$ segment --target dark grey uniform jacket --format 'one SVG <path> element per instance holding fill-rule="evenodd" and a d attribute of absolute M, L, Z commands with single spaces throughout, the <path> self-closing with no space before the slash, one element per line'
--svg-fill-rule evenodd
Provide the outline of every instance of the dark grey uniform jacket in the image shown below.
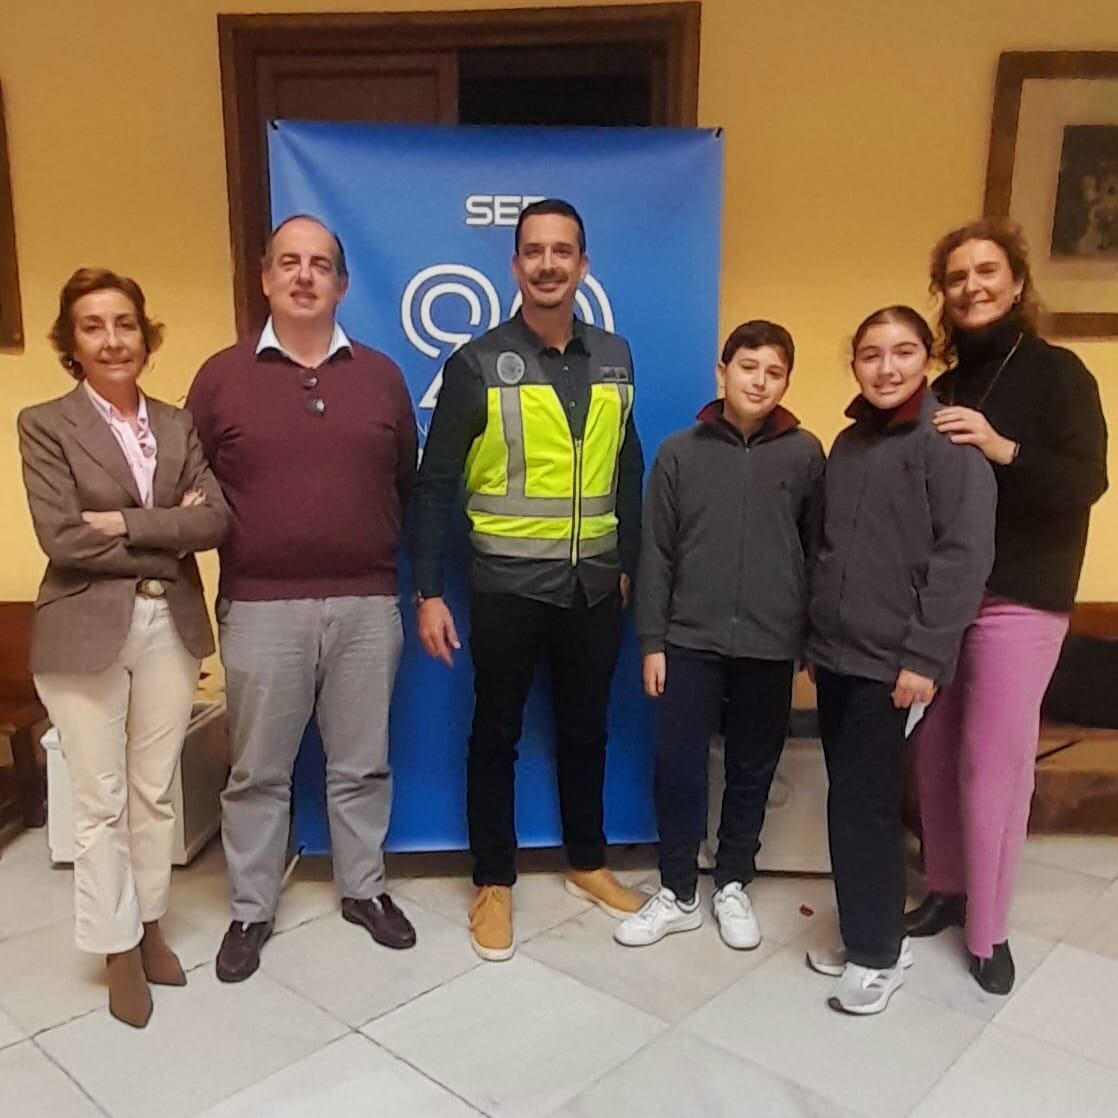
<path fill-rule="evenodd" d="M 992 469 L 978 448 L 954 444 L 932 426 L 932 417 L 940 404 L 925 386 L 893 413 L 877 413 L 860 397 L 847 411 L 856 421 L 837 436 L 826 465 L 824 539 L 813 574 L 808 661 L 837 673 L 893 683 L 902 667 L 944 684 L 952 678 L 962 633 L 977 612 L 993 562 L 997 491 Z"/>

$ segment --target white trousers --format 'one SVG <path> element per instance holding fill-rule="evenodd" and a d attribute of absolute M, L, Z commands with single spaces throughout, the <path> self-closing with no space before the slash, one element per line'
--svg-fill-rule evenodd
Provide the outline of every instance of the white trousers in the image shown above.
<path fill-rule="evenodd" d="M 160 919 L 167 910 L 175 824 L 171 788 L 184 741 L 201 664 L 183 645 L 164 600 L 137 597 L 130 632 L 114 664 L 100 673 L 38 673 L 34 684 L 60 736 L 73 793 L 76 943 L 80 950 L 101 954 L 124 952 L 137 945 L 142 935 L 142 923 Z"/>

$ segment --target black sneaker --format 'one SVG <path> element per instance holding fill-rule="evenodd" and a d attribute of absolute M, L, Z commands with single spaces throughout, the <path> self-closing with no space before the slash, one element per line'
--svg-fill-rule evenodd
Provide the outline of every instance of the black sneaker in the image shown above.
<path fill-rule="evenodd" d="M 216 974 L 221 981 L 230 983 L 243 981 L 252 975 L 259 967 L 261 949 L 272 933 L 273 925 L 271 921 L 252 923 L 233 921 L 223 938 L 216 960 Z"/>

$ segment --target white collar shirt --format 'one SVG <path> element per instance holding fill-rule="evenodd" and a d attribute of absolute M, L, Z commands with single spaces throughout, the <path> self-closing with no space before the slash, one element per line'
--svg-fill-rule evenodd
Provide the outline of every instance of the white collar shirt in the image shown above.
<path fill-rule="evenodd" d="M 294 363 L 302 368 L 302 363 L 292 356 L 281 343 L 275 331 L 272 317 L 269 316 L 262 330 L 255 352 L 259 354 L 268 349 L 278 351 Z M 330 342 L 325 354 L 316 367 L 320 366 L 328 361 L 343 348 L 352 352 L 352 344 L 339 324 L 335 321 Z"/>
<path fill-rule="evenodd" d="M 150 424 L 148 408 L 145 395 L 140 391 L 137 412 L 135 419 L 128 419 L 112 404 L 97 393 L 84 379 L 82 384 L 95 408 L 108 425 L 124 455 L 134 479 L 144 507 L 153 507 L 153 484 L 157 461 L 157 441 Z"/>

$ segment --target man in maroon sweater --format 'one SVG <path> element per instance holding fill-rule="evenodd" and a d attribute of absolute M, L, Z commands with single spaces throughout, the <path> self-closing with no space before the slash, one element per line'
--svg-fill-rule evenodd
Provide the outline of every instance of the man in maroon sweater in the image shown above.
<path fill-rule="evenodd" d="M 217 975 L 223 982 L 241 981 L 256 971 L 262 946 L 271 934 L 286 852 L 293 764 L 305 726 L 315 711 L 326 755 L 326 785 L 335 877 L 344 919 L 366 927 L 376 941 L 396 949 L 414 945 L 415 930 L 385 891 L 382 847 L 392 805 L 387 733 L 389 706 L 402 644 L 395 561 L 403 515 L 416 470 L 416 426 L 410 397 L 399 368 L 383 354 L 347 339 L 335 316 L 348 284 L 344 252 L 337 236 L 314 218 L 296 214 L 273 230 L 262 263 L 262 286 L 272 312 L 261 333 L 211 357 L 198 373 L 187 399 L 205 451 L 232 511 L 232 524 L 223 547 L 217 612 L 228 702 L 232 769 L 223 796 L 222 833 L 232 897 L 232 920 L 217 957 Z"/>

